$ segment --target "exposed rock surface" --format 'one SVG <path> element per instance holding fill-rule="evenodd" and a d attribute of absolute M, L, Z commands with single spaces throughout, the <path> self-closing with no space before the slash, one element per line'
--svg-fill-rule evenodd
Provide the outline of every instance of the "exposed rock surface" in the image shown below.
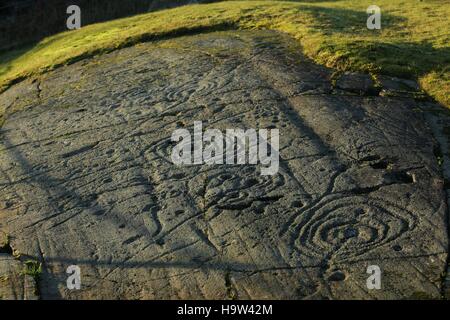
<path fill-rule="evenodd" d="M 447 208 L 444 183 L 436 154 L 438 146 L 420 108 L 423 104 L 407 96 L 377 95 L 372 82 L 360 75 L 347 74 L 333 86 L 330 78 L 333 71 L 313 64 L 303 57 L 288 37 L 272 32 L 237 32 L 205 34 L 128 48 L 58 69 L 35 81 L 22 82 L 0 95 L 0 104 L 9 113 L 0 133 L 0 229 L 11 236 L 11 246 L 25 257 L 44 262 L 39 286 L 40 298 L 240 298 L 298 299 L 303 298 L 439 298 L 447 256 Z M 211 165 L 175 166 L 170 160 L 172 131 L 181 127 L 192 130 L 193 121 L 203 121 L 204 128 L 278 128 L 280 132 L 280 171 L 274 176 L 262 176 L 258 165 Z M 66 268 L 71 265 L 81 266 L 82 290 L 68 290 Z M 382 271 L 382 290 L 367 290 L 368 265 L 378 265 Z"/>
<path fill-rule="evenodd" d="M 8 299 L 25 300 L 34 300 L 38 299 L 38 289 L 34 278 L 27 272 L 25 272 L 25 265 L 20 261 L 14 257 L 14 253 L 8 242 L 2 243 L 5 241 L 0 240 L 0 300 Z M 6 235 L 5 235 L 0 232 L 0 239 L 7 239 Z"/>

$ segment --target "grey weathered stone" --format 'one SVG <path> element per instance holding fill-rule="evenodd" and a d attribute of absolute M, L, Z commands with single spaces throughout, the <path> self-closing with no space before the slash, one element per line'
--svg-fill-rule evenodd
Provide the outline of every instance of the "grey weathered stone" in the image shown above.
<path fill-rule="evenodd" d="M 398 78 L 394 77 L 382 76 L 377 76 L 377 83 L 380 88 L 380 96 L 393 97 L 408 97 L 418 99 L 422 99 L 427 98 L 424 92 L 421 91 L 418 83 L 412 80 Z"/>
<path fill-rule="evenodd" d="M 0 134 L 0 229 L 11 235 L 11 246 L 23 255 L 45 263 L 38 289 L 42 298 L 287 298 L 388 298 L 441 297 L 441 275 L 445 271 L 448 245 L 446 220 L 447 208 L 444 183 L 435 154 L 437 144 L 415 100 L 406 98 L 349 95 L 332 93 L 331 70 L 313 64 L 304 57 L 288 37 L 276 32 L 254 32 L 214 33 L 140 45 L 62 67 L 34 81 L 22 82 L 0 95 L 0 104 L 7 105 L 7 117 Z M 174 166 L 170 160 L 172 131 L 181 127 L 192 130 L 193 121 L 203 121 L 204 128 L 262 128 L 275 127 L 280 129 L 280 172 L 273 176 L 260 176 L 259 166 Z M 66 289 L 66 267 L 74 264 L 82 268 L 82 290 Z M 368 265 L 378 265 L 382 271 L 382 290 L 367 290 Z M 343 90 L 353 90 L 348 84 Z"/>
<path fill-rule="evenodd" d="M 344 92 L 362 95 L 375 95 L 379 91 L 375 88 L 375 84 L 370 75 L 356 73 L 346 72 L 339 77 L 336 81 L 336 88 L 338 93 L 346 93 Z"/>
<path fill-rule="evenodd" d="M 24 274 L 24 267 L 21 262 L 10 255 L 4 253 L 0 253 L 0 300 L 38 300 L 36 283 L 32 276 Z"/>

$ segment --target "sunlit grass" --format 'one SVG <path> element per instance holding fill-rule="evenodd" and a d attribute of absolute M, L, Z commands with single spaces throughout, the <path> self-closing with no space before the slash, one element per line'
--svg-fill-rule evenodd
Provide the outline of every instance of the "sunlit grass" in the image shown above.
<path fill-rule="evenodd" d="M 366 25 L 366 9 L 373 1 L 358 0 L 326 1 L 226 1 L 210 4 L 185 6 L 87 26 L 77 31 L 69 31 L 46 38 L 30 49 L 0 54 L 0 87 L 5 88 L 19 79 L 44 72 L 82 58 L 132 45 L 139 42 L 193 32 L 220 29 L 269 29 L 285 32 L 297 39 L 302 46 L 305 54 L 319 63 L 343 71 L 349 70 L 414 78 L 418 79 L 423 89 L 440 102 L 450 107 L 450 30 L 448 23 L 450 12 L 450 2 L 445 0 L 431 0 L 427 1 L 411 0 L 396 1 L 388 0 L 377 0 L 376 4 L 382 9 L 382 30 L 367 30 Z"/>

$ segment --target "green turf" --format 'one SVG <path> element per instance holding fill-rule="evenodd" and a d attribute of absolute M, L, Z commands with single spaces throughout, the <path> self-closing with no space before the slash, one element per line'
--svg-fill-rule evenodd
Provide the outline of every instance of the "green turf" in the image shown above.
<path fill-rule="evenodd" d="M 185 6 L 87 26 L 80 30 L 61 33 L 47 38 L 30 48 L 0 54 L 0 86 L 4 89 L 12 83 L 29 76 L 36 75 L 59 66 L 93 55 L 132 45 L 139 42 L 182 34 L 221 29 L 268 29 L 286 32 L 299 41 L 305 54 L 319 63 L 343 71 L 361 71 L 373 74 L 384 74 L 418 79 L 422 87 L 427 93 L 450 108 L 450 28 L 448 24 L 450 13 L 450 0 L 377 0 L 376 4 L 382 9 L 382 30 L 367 30 L 366 25 L 366 8 L 374 2 L 370 0 L 337 0 L 328 2 L 314 1 L 226 1 L 210 4 Z"/>

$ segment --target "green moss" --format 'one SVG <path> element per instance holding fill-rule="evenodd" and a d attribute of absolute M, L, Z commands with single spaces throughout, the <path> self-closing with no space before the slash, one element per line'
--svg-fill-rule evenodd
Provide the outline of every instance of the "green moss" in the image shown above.
<path fill-rule="evenodd" d="M 448 16 L 450 16 L 450 3 L 445 0 L 433 0 L 427 1 L 405 0 L 400 2 L 389 0 L 378 0 L 377 5 L 382 9 L 382 29 L 373 31 L 366 28 L 366 8 L 373 3 L 368 0 L 322 1 L 225 1 L 211 4 L 193 5 L 135 16 L 87 26 L 79 30 L 65 32 L 46 38 L 31 48 L 0 54 L 0 86 L 4 89 L 18 80 L 94 55 L 133 45 L 140 42 L 161 39 L 186 34 L 214 30 L 237 29 L 269 29 L 285 32 L 297 39 L 305 54 L 319 63 L 343 71 L 361 71 L 373 74 L 385 74 L 418 79 L 423 89 L 438 101 L 450 107 L 450 53 L 448 27 Z"/>
<path fill-rule="evenodd" d="M 42 273 L 42 263 L 32 260 L 27 260 L 24 262 L 25 268 L 24 266 L 23 273 L 24 275 L 28 275 L 32 277 L 37 281 L 38 281 Z"/>

